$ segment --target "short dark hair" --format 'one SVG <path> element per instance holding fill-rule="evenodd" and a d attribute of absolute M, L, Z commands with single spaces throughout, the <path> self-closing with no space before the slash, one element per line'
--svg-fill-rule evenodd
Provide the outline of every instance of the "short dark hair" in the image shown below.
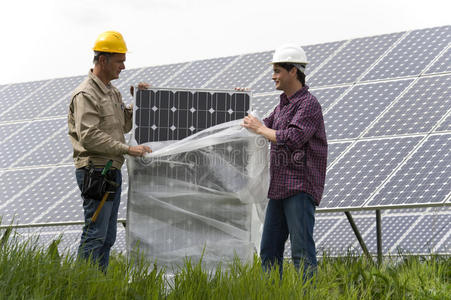
<path fill-rule="evenodd" d="M 289 71 L 293 68 L 296 68 L 297 72 L 297 79 L 301 82 L 304 87 L 305 83 L 305 74 L 293 65 L 294 64 L 288 63 L 275 63 L 275 65 L 279 66 L 285 69 L 285 70 Z"/>
<path fill-rule="evenodd" d="M 100 56 L 103 55 L 105 56 L 108 61 L 109 59 L 113 53 L 108 52 L 94 51 L 94 55 L 93 62 L 95 65 L 99 60 Z"/>

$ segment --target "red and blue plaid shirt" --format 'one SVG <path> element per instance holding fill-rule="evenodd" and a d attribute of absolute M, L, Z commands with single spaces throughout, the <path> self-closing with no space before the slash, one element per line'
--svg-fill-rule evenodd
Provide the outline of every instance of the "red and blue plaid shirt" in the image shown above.
<path fill-rule="evenodd" d="M 321 107 L 317 100 L 308 90 L 307 85 L 288 98 L 284 92 L 280 97 L 280 102 L 270 116 L 263 120 L 266 127 L 276 130 L 276 137 L 277 143 L 271 143 L 270 168 L 271 179 L 268 195 L 269 199 L 284 199 L 302 192 L 308 193 L 314 198 L 316 205 L 319 205 L 324 188 L 326 172 L 328 146 L 326 137 L 325 128 Z"/>

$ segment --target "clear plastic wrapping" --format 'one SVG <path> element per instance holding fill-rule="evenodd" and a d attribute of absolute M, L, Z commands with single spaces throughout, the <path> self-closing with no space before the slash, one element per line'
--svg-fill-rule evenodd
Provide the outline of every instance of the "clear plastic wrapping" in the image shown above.
<path fill-rule="evenodd" d="M 268 157 L 269 153 L 267 140 L 239 126 L 242 120 L 236 120 L 209 128 L 179 141 L 169 141 L 148 143 L 154 152 L 143 158 L 127 157 L 129 180 L 127 219 L 127 247 L 130 254 L 135 255 L 137 251 L 160 266 L 164 265 L 171 268 L 183 265 L 185 258 L 189 258 L 194 262 L 198 262 L 202 255 L 202 262 L 206 268 L 213 269 L 220 263 L 231 262 L 235 256 L 244 261 L 251 259 L 254 252 L 258 251 L 264 210 L 266 204 L 269 181 Z"/>

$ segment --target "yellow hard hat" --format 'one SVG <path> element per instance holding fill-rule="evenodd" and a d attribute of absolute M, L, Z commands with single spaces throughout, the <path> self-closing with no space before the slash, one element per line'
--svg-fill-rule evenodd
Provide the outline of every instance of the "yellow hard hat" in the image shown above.
<path fill-rule="evenodd" d="M 103 52 L 118 53 L 127 53 L 127 48 L 125 42 L 122 36 L 119 32 L 113 31 L 107 31 L 100 34 L 95 42 L 93 49 L 95 51 Z"/>

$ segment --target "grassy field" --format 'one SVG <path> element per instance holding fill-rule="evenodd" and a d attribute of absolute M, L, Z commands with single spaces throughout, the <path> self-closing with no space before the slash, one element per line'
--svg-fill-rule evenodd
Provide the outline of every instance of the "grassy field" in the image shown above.
<path fill-rule="evenodd" d="M 441 299 L 451 299 L 451 264 L 450 257 L 417 257 L 409 256 L 399 257 L 379 267 L 362 257 L 350 256 L 339 258 L 322 257 L 320 261 L 317 275 L 313 282 L 302 283 L 302 279 L 288 262 L 285 266 L 283 280 L 279 279 L 277 269 L 266 275 L 261 270 L 259 260 L 256 256 L 252 264 L 243 264 L 238 261 L 219 269 L 213 274 L 209 274 L 202 269 L 201 264 L 188 261 L 172 276 L 168 276 L 164 270 L 158 268 L 142 259 L 129 260 L 121 254 L 112 255 L 108 271 L 105 275 L 92 265 L 75 259 L 71 255 L 57 253 L 57 240 L 45 249 L 39 246 L 35 239 L 20 244 L 13 235 L 3 231 L 0 243 L 0 299 Z"/>

